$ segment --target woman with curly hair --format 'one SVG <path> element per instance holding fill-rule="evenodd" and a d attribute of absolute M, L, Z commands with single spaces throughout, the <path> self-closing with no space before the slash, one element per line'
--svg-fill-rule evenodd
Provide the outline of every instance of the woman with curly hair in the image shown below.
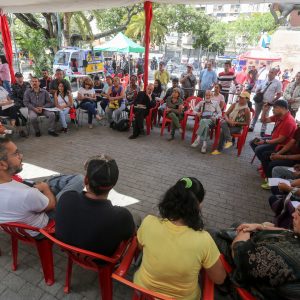
<path fill-rule="evenodd" d="M 81 108 L 88 111 L 88 124 L 90 129 L 94 128 L 93 127 L 92 122 L 94 116 L 99 122 L 102 118 L 100 117 L 96 108 L 97 106 L 96 98 L 96 94 L 94 89 L 93 87 L 94 85 L 92 79 L 89 77 L 85 77 L 83 80 L 82 86 L 78 91 L 78 97 L 77 99 Z"/>
<path fill-rule="evenodd" d="M 141 265 L 134 277 L 134 282 L 139 285 L 146 288 L 175 298 L 176 299 L 193 300 L 200 299 L 200 288 L 198 282 L 199 271 L 204 268 L 211 279 L 215 284 L 222 284 L 226 276 L 225 271 L 219 257 L 220 253 L 215 243 L 209 233 L 203 230 L 203 222 L 201 214 L 201 205 L 203 201 L 205 193 L 203 186 L 196 178 L 186 177 L 181 179 L 167 191 L 159 205 L 160 217 L 148 216 L 144 219 L 138 231 L 137 236 L 139 245 L 143 252 L 143 257 Z"/>

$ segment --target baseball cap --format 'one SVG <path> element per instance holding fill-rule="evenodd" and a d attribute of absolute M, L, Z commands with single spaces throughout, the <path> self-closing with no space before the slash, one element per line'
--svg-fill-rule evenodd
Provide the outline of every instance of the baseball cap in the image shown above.
<path fill-rule="evenodd" d="M 278 100 L 274 102 L 273 106 L 275 107 L 278 106 L 276 107 L 281 107 L 287 109 L 288 109 L 288 105 L 287 101 L 283 100 Z"/>
<path fill-rule="evenodd" d="M 245 91 L 241 93 L 240 96 L 240 97 L 249 99 L 250 101 L 250 93 L 249 93 Z"/>
<path fill-rule="evenodd" d="M 23 74 L 19 72 L 16 72 L 15 75 L 15 77 L 19 78 L 23 77 Z"/>

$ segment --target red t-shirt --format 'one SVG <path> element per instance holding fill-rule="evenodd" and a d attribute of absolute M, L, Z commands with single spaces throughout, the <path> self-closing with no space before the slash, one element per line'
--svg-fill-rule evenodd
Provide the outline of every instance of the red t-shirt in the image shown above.
<path fill-rule="evenodd" d="M 295 132 L 293 136 L 293 138 L 296 142 L 293 146 L 289 151 L 290 154 L 300 154 L 300 128 L 298 127 Z"/>
<path fill-rule="evenodd" d="M 289 142 L 292 137 L 293 139 L 294 132 L 296 131 L 297 127 L 296 122 L 292 115 L 291 115 L 289 111 L 283 118 L 280 118 L 275 116 L 271 116 L 270 118 L 272 122 L 276 122 L 272 133 L 272 139 L 276 139 L 280 136 L 284 136 L 288 138 L 282 143 L 284 145 Z"/>

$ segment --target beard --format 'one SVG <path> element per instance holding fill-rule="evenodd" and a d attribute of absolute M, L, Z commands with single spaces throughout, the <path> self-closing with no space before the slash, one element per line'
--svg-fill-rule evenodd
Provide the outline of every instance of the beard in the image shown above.
<path fill-rule="evenodd" d="M 9 166 L 7 171 L 9 171 L 7 172 L 11 175 L 15 175 L 19 173 L 23 170 L 23 167 L 21 163 L 19 166 Z"/>

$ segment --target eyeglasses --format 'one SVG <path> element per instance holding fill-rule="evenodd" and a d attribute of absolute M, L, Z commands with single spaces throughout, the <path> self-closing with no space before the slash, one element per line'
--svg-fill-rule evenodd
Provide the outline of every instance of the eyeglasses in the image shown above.
<path fill-rule="evenodd" d="M 7 155 L 14 156 L 18 156 L 18 157 L 22 156 L 22 152 L 17 149 L 14 153 L 10 154 Z"/>

